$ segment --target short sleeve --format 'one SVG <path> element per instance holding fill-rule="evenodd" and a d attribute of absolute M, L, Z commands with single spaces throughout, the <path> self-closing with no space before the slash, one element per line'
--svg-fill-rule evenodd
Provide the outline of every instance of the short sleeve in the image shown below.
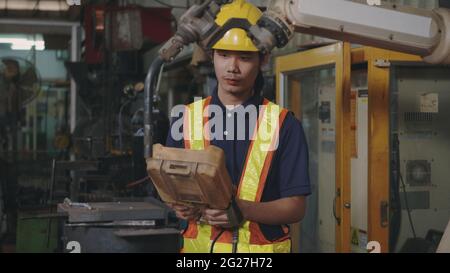
<path fill-rule="evenodd" d="M 289 112 L 286 117 L 280 133 L 280 140 L 279 155 L 277 156 L 279 165 L 278 179 L 280 188 L 280 194 L 281 198 L 299 195 L 307 195 L 311 194 L 311 189 L 309 173 L 308 148 L 303 128 L 301 122 L 296 118 L 292 112 Z"/>

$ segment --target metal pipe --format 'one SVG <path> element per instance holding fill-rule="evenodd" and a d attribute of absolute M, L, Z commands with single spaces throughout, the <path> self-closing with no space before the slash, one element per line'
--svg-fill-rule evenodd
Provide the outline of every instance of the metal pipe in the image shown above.
<path fill-rule="evenodd" d="M 59 0 L 58 1 L 52 0 L 53 1 L 47 0 L 34 1 L 16 0 L 12 1 L 4 0 L 0 0 L 0 6 L 7 10 L 19 10 L 36 11 L 34 10 L 41 11 L 54 11 L 59 12 L 68 11 L 70 7 L 69 1 Z M 73 3 L 74 6 L 77 3 Z"/>
<path fill-rule="evenodd" d="M 70 79 L 70 133 L 74 133 L 76 127 L 77 117 L 77 110 L 76 112 L 77 106 L 77 85 L 72 76 Z M 79 61 L 79 50 L 80 48 L 79 43 L 80 39 L 79 34 L 79 29 L 77 25 L 73 25 L 71 29 L 71 55 L 70 57 L 72 62 L 76 62 Z"/>
<path fill-rule="evenodd" d="M 49 20 L 27 19 L 19 19 L 3 18 L 1 19 L 0 20 L 0 24 L 3 25 L 15 25 L 36 26 L 43 26 L 51 28 L 52 27 L 67 27 L 67 33 L 70 33 L 72 27 L 79 27 L 81 23 L 75 22 L 64 21 L 58 20 Z"/>
<path fill-rule="evenodd" d="M 47 204 L 51 206 L 53 202 L 53 195 L 55 183 L 56 177 L 56 159 L 54 158 L 53 157 L 52 162 L 51 177 L 50 182 L 48 186 L 48 191 Z"/>
<path fill-rule="evenodd" d="M 153 137 L 154 133 L 153 122 L 153 107 L 155 92 L 155 87 L 161 68 L 164 63 L 164 61 L 159 55 L 152 63 L 149 69 L 145 80 L 144 99 L 144 154 L 145 158 L 150 158 L 152 155 Z"/>

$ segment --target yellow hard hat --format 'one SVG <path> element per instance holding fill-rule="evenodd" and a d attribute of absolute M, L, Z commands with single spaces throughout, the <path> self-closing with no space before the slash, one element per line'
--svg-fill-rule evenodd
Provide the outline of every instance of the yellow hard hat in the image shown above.
<path fill-rule="evenodd" d="M 222 6 L 220 11 L 217 15 L 215 22 L 226 31 L 223 35 L 219 32 L 221 38 L 211 47 L 214 49 L 230 50 L 241 51 L 251 51 L 255 52 L 259 51 L 252 41 L 247 35 L 246 29 L 253 25 L 255 25 L 262 15 L 262 12 L 254 5 L 243 0 L 234 0 L 232 3 Z"/>

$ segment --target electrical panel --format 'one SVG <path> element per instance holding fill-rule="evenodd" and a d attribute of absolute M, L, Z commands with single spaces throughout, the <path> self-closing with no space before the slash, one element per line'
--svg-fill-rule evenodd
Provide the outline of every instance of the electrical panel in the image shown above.
<path fill-rule="evenodd" d="M 392 125 L 391 136 L 398 136 L 399 170 L 398 189 L 401 208 L 401 221 L 397 251 L 405 243 L 408 238 L 414 237 L 412 230 L 416 233 L 417 237 L 425 238 L 427 233 L 431 230 L 443 231 L 450 217 L 450 170 L 449 166 L 450 154 L 450 68 L 446 67 L 406 66 L 396 66 L 393 71 L 391 98 Z M 410 222 L 408 211 L 412 217 Z"/>

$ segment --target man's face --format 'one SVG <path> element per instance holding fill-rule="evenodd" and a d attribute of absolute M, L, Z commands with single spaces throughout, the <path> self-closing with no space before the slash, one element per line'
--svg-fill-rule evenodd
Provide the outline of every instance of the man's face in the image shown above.
<path fill-rule="evenodd" d="M 261 65 L 261 61 L 258 52 L 235 51 L 221 50 L 214 50 L 214 67 L 220 90 L 231 93 L 235 95 L 239 95 L 252 90 Z"/>

